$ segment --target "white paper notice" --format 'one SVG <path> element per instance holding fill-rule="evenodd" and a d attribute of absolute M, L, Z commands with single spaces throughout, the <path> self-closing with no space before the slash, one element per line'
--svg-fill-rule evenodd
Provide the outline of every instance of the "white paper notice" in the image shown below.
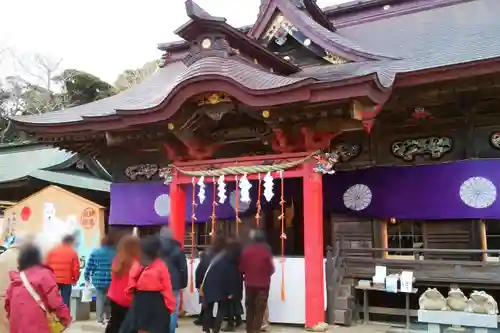
<path fill-rule="evenodd" d="M 401 290 L 401 292 L 407 293 L 411 293 L 413 290 L 413 272 L 411 271 L 402 271 L 400 278 Z"/>
<path fill-rule="evenodd" d="M 375 269 L 375 274 L 373 277 L 373 283 L 376 284 L 380 284 L 384 285 L 385 284 L 385 280 L 387 273 L 387 268 L 384 266 L 376 266 Z"/>
<path fill-rule="evenodd" d="M 386 277 L 386 283 L 385 287 L 387 292 L 396 293 L 398 292 L 398 284 L 399 278 L 400 278 L 398 274 L 391 274 Z"/>
<path fill-rule="evenodd" d="M 375 269 L 375 276 L 380 277 L 384 277 L 384 279 L 387 275 L 387 267 L 385 266 L 376 266 Z"/>

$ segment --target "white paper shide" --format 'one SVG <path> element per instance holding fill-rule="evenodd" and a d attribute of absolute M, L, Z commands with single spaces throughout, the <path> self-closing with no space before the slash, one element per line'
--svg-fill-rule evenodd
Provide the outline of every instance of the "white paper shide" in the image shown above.
<path fill-rule="evenodd" d="M 226 190 L 226 186 L 225 182 L 224 175 L 222 175 L 218 178 L 217 182 L 218 186 L 218 193 L 219 203 L 222 204 L 224 203 L 227 198 Z"/>
<path fill-rule="evenodd" d="M 274 195 L 273 189 L 274 183 L 273 185 L 273 180 L 274 180 L 270 172 L 269 172 L 265 175 L 264 180 L 264 185 L 263 183 L 264 190 L 263 194 L 268 203 L 269 202 L 270 202 Z"/>
<path fill-rule="evenodd" d="M 247 178 L 247 174 L 244 174 L 241 178 L 239 182 L 240 193 L 241 201 L 242 202 L 247 204 L 251 202 L 250 191 L 250 189 L 253 187 Z"/>

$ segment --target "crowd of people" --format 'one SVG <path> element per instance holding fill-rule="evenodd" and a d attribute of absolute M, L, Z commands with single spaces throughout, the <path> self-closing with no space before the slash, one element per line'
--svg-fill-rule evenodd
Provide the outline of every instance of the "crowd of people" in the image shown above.
<path fill-rule="evenodd" d="M 103 239 L 101 247 L 94 250 L 87 261 L 83 274 L 87 284 L 95 288 L 97 321 L 105 326 L 105 333 L 131 333 L 142 332 L 155 333 L 176 332 L 181 292 L 188 285 L 188 271 L 186 258 L 181 245 L 173 236 L 168 227 L 163 227 L 159 234 L 141 238 L 131 235 L 118 235 L 110 233 Z M 32 239 L 17 238 L 14 244 L 0 256 L 0 298 L 4 303 L 0 313 L 0 333 L 14 333 L 37 332 L 44 333 L 61 332 L 71 323 L 70 304 L 72 289 L 80 277 L 80 261 L 73 245 L 75 240 L 72 235 L 65 236 L 60 245 L 50 250 L 44 258 L 41 250 Z M 195 322 L 202 327 L 203 332 L 233 331 L 242 324 L 242 301 L 244 288 L 246 296 L 246 333 L 259 333 L 264 325 L 271 277 L 274 272 L 271 252 L 266 242 L 264 232 L 254 229 L 250 236 L 251 242 L 244 247 L 236 237 L 215 236 L 211 247 L 202 253 L 194 276 L 203 309 Z M 227 325 L 222 329 L 223 320 L 227 320 Z M 212 314 L 217 303 L 216 316 Z"/>

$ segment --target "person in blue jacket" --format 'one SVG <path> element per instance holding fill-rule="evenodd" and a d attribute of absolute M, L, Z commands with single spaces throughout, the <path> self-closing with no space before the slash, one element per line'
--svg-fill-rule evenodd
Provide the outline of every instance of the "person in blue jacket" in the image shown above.
<path fill-rule="evenodd" d="M 98 322 L 104 325 L 109 317 L 109 307 L 106 306 L 107 302 L 107 295 L 108 289 L 111 283 L 111 266 L 116 253 L 115 248 L 115 237 L 109 233 L 103 239 L 100 247 L 92 251 L 85 268 L 84 277 L 87 284 L 91 284 L 95 287 L 96 293 L 96 314 Z"/>

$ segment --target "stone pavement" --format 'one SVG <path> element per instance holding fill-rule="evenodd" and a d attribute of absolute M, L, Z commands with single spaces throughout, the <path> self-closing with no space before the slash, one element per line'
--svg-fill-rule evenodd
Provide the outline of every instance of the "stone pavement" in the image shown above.
<path fill-rule="evenodd" d="M 366 325 L 362 324 L 356 325 L 350 327 L 336 326 L 330 326 L 328 332 L 341 333 L 385 333 L 390 326 L 385 324 L 371 323 Z M 77 322 L 73 324 L 67 332 L 68 333 L 100 333 L 104 332 L 104 328 L 93 321 L 88 321 L 86 322 Z M 201 328 L 196 326 L 192 323 L 192 319 L 188 318 L 182 318 L 179 323 L 179 327 L 176 333 L 202 333 Z M 305 332 L 302 328 L 294 326 L 272 325 L 269 331 L 271 333 L 296 333 Z M 244 333 L 244 329 L 240 329 L 237 333 Z"/>

